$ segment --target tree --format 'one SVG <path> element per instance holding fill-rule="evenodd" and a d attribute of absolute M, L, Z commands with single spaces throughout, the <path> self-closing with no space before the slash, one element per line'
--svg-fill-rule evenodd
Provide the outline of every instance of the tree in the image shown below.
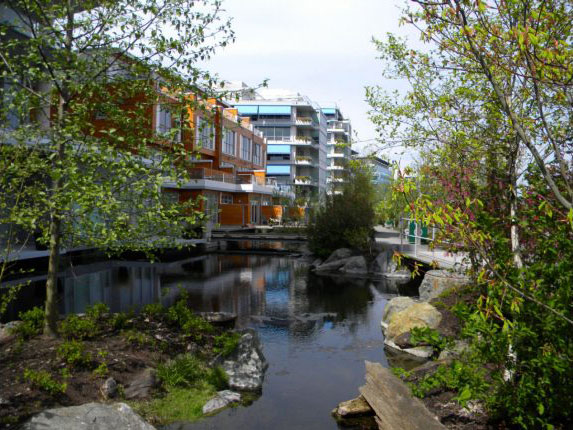
<path fill-rule="evenodd" d="M 200 86 L 206 99 L 216 79 L 196 66 L 197 61 L 208 58 L 218 46 L 223 46 L 234 38 L 228 22 L 221 19 L 221 1 L 161 0 L 138 0 L 48 1 L 15 0 L 6 2 L 11 14 L 0 28 L 0 72 L 4 81 L 1 116 L 8 127 L 3 131 L 0 149 L 1 192 L 0 211 L 3 223 L 12 223 L 30 231 L 36 231 L 49 248 L 49 265 L 46 285 L 45 334 L 57 335 L 56 282 L 61 248 L 80 244 L 115 251 L 126 249 L 150 250 L 169 243 L 200 216 L 190 204 L 184 207 L 166 198 L 160 186 L 166 179 L 177 182 L 187 179 L 185 160 L 189 157 L 182 137 L 192 132 L 192 125 L 185 121 L 188 110 L 204 106 L 189 93 L 197 94 Z"/>
<path fill-rule="evenodd" d="M 375 220 L 374 204 L 376 195 L 371 172 L 367 164 L 361 161 L 352 161 L 349 166 L 350 172 L 341 193 L 335 193 L 325 196 L 323 201 L 313 208 L 310 215 L 307 230 L 310 250 L 318 256 L 325 257 L 338 248 L 348 247 L 365 251 L 369 250 L 370 239 Z"/>
<path fill-rule="evenodd" d="M 469 256 L 469 272 L 481 298 L 474 306 L 457 309 L 465 322 L 464 335 L 473 340 L 473 351 L 462 364 L 487 366 L 491 377 L 484 392 L 473 391 L 471 385 L 459 386 L 459 398 L 484 400 L 493 418 L 510 425 L 528 428 L 566 427 L 571 424 L 573 404 L 571 383 L 570 359 L 573 354 L 573 345 L 569 335 L 573 321 L 570 284 L 573 274 L 570 265 L 560 264 L 571 259 L 573 234 L 571 143 L 571 56 L 570 43 L 572 9 L 569 1 L 481 1 L 449 0 L 438 2 L 419 0 L 405 10 L 404 20 L 419 29 L 427 49 L 414 51 L 393 35 L 376 43 L 386 67 L 385 75 L 406 80 L 411 88 L 404 94 L 387 95 L 380 87 L 369 88 L 367 93 L 372 109 L 372 117 L 383 140 L 394 140 L 419 149 L 425 167 L 420 170 L 423 180 L 395 185 L 398 193 L 416 197 L 406 206 L 419 221 L 439 227 L 438 239 Z M 419 189 L 416 183 L 427 183 L 425 189 Z"/>

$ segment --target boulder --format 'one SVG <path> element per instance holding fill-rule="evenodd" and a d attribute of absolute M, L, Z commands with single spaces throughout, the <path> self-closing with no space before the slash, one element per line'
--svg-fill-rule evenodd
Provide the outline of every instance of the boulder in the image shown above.
<path fill-rule="evenodd" d="M 105 381 L 100 388 L 100 391 L 105 400 L 106 399 L 107 399 L 115 397 L 117 394 L 118 389 L 118 385 L 114 378 L 110 377 Z"/>
<path fill-rule="evenodd" d="M 133 399 L 137 399 L 144 398 L 149 396 L 152 389 L 157 387 L 158 383 L 154 369 L 150 368 L 146 368 L 135 376 L 125 390 L 125 398 L 129 400 Z"/>
<path fill-rule="evenodd" d="M 456 340 L 453 346 L 442 351 L 441 352 L 437 360 L 442 360 L 455 359 L 460 357 L 463 353 L 469 349 L 469 345 L 466 341 L 462 340 Z"/>
<path fill-rule="evenodd" d="M 392 340 L 404 333 L 409 332 L 416 327 L 428 327 L 433 329 L 437 328 L 442 318 L 441 313 L 433 306 L 427 303 L 414 303 L 414 304 L 399 312 L 394 313 L 390 318 L 386 332 L 386 338 Z"/>
<path fill-rule="evenodd" d="M 352 250 L 347 248 L 340 248 L 336 250 L 324 261 L 323 265 L 324 264 L 327 264 L 333 262 L 337 260 L 346 259 L 352 256 L 353 254 Z"/>
<path fill-rule="evenodd" d="M 408 269 L 402 268 L 401 269 L 397 269 L 393 271 L 389 272 L 383 274 L 384 277 L 389 279 L 393 279 L 408 280 L 412 278 L 412 274 Z"/>
<path fill-rule="evenodd" d="M 311 263 L 310 268 L 314 270 L 315 269 L 321 265 L 323 261 L 319 258 L 317 258 Z"/>
<path fill-rule="evenodd" d="M 361 395 L 354 399 L 342 402 L 338 406 L 334 411 L 335 414 L 341 417 L 347 418 L 348 417 L 358 416 L 373 415 L 374 413 L 371 407 Z"/>
<path fill-rule="evenodd" d="M 381 323 L 382 327 L 386 329 L 392 316 L 397 313 L 402 311 L 416 303 L 412 298 L 408 297 L 395 297 L 386 303 Z"/>
<path fill-rule="evenodd" d="M 153 426 L 146 422 L 138 415 L 125 403 L 104 404 L 96 403 L 88 403 L 83 405 L 45 410 L 33 417 L 22 426 L 22 430 L 98 430 L 119 429 L 142 430 L 155 430 Z"/>
<path fill-rule="evenodd" d="M 470 283 L 469 278 L 461 274 L 451 272 L 444 270 L 431 270 L 426 273 L 422 282 L 419 288 L 419 295 L 421 300 L 428 301 L 453 288 Z"/>
<path fill-rule="evenodd" d="M 333 272 L 337 271 L 343 267 L 352 257 L 348 257 L 348 258 L 341 259 L 322 264 L 315 269 L 316 272 Z"/>
<path fill-rule="evenodd" d="M 11 321 L 5 324 L 0 324 L 0 345 L 7 343 L 13 340 L 16 336 L 14 333 L 14 329 L 20 325 L 23 321 Z"/>
<path fill-rule="evenodd" d="M 236 403 L 240 402 L 241 398 L 241 394 L 228 390 L 224 390 L 218 392 L 216 396 L 210 400 L 203 406 L 202 410 L 203 414 L 209 414 L 219 410 L 227 406 L 232 403 Z"/>
<path fill-rule="evenodd" d="M 262 352 L 259 339 L 256 332 L 250 329 L 243 331 L 237 347 L 229 356 L 224 359 L 222 366 L 229 378 L 229 388 L 241 391 L 257 391 L 261 390 L 265 371 L 268 365 Z"/>
<path fill-rule="evenodd" d="M 373 262 L 371 268 L 371 272 L 376 275 L 381 275 L 389 271 L 389 265 L 392 261 L 392 255 L 389 251 L 384 251 L 379 253 Z"/>
<path fill-rule="evenodd" d="M 366 260 L 363 256 L 355 256 L 347 259 L 344 264 L 339 270 L 344 273 L 351 275 L 368 275 L 368 268 Z"/>

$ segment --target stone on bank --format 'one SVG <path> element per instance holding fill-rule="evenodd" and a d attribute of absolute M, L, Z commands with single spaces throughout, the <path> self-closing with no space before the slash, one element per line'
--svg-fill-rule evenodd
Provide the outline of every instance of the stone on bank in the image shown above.
<path fill-rule="evenodd" d="M 155 430 L 155 427 L 146 422 L 138 415 L 125 403 L 104 404 L 96 403 L 88 403 L 83 405 L 45 410 L 33 417 L 22 426 L 22 430 L 104 430 L 111 429 L 148 430 Z"/>

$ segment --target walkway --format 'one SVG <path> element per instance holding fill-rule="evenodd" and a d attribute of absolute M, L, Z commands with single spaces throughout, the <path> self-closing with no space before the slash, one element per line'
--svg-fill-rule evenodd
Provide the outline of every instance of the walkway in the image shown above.
<path fill-rule="evenodd" d="M 400 232 L 383 226 L 375 226 L 375 240 L 377 249 L 395 249 L 399 251 L 404 255 L 412 259 L 428 264 L 433 264 L 443 269 L 452 269 L 463 264 L 463 255 L 451 253 L 439 248 L 431 249 L 429 245 L 421 244 L 419 240 L 415 240 L 418 243 L 410 244 L 407 237 L 400 237 Z"/>

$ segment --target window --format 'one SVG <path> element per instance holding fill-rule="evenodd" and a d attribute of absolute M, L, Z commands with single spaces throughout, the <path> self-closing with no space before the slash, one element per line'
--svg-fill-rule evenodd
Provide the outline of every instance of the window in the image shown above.
<path fill-rule="evenodd" d="M 235 132 L 228 129 L 225 129 L 224 134 L 225 132 L 224 136 L 223 153 L 231 155 L 236 155 L 235 148 L 236 134 Z"/>
<path fill-rule="evenodd" d="M 252 140 L 244 136 L 242 136 L 241 151 L 241 158 L 245 160 L 251 160 L 251 148 Z"/>
<path fill-rule="evenodd" d="M 196 131 L 196 135 L 197 141 L 199 146 L 203 148 L 213 150 L 215 146 L 214 144 L 215 140 L 215 134 L 213 124 L 206 120 L 198 116 L 197 120 Z"/>
<path fill-rule="evenodd" d="M 261 145 L 259 144 L 254 144 L 253 157 L 253 163 L 260 165 L 261 163 Z"/>
<path fill-rule="evenodd" d="M 233 204 L 233 195 L 231 194 L 223 194 L 222 192 L 221 197 L 221 204 Z"/>
<path fill-rule="evenodd" d="M 166 105 L 158 105 L 157 122 L 157 132 L 160 134 L 166 134 L 171 130 L 172 126 L 172 121 L 171 112 Z"/>
<path fill-rule="evenodd" d="M 260 127 L 260 130 L 266 138 L 270 140 L 289 141 L 290 139 L 290 127 Z"/>

